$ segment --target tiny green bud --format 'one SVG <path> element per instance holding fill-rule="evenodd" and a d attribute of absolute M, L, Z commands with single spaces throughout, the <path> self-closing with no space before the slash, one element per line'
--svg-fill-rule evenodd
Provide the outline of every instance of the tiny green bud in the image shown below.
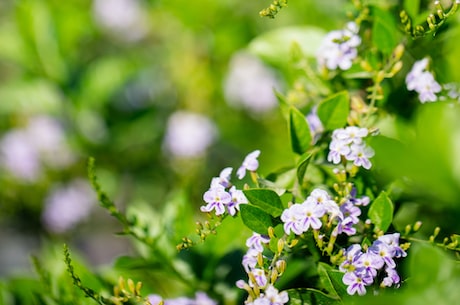
<path fill-rule="evenodd" d="M 263 257 L 262 253 L 259 252 L 257 256 L 257 262 L 260 267 L 263 268 L 264 263 L 263 261 Z"/>
<path fill-rule="evenodd" d="M 133 280 L 129 278 L 127 281 L 128 288 L 130 292 L 135 293 L 136 289 L 135 288 L 134 282 Z"/>
<path fill-rule="evenodd" d="M 268 235 L 270 239 L 274 239 L 275 237 L 275 233 L 274 228 L 270 226 L 268 229 Z"/>
<path fill-rule="evenodd" d="M 421 221 L 417 221 L 414 225 L 413 227 L 413 231 L 416 232 L 421 228 L 422 224 L 422 223 Z"/>
<path fill-rule="evenodd" d="M 272 269 L 271 275 L 270 278 L 271 283 L 275 283 L 277 280 L 279 275 L 277 269 Z"/>
<path fill-rule="evenodd" d="M 285 243 L 283 239 L 279 239 L 277 245 L 278 254 L 279 253 L 283 253 L 281 252 L 285 249 L 284 248 Z"/>
<path fill-rule="evenodd" d="M 281 275 L 283 274 L 286 268 L 286 261 L 284 260 L 278 260 L 276 263 L 276 267 L 278 271 L 278 274 Z"/>
<path fill-rule="evenodd" d="M 406 225 L 405 229 L 405 233 L 406 235 L 410 233 L 412 230 L 412 229 L 411 225 Z"/>
<path fill-rule="evenodd" d="M 390 72 L 391 75 L 395 75 L 396 74 L 400 71 L 403 66 L 403 62 L 401 61 L 399 61 L 395 63 L 392 68 Z"/>

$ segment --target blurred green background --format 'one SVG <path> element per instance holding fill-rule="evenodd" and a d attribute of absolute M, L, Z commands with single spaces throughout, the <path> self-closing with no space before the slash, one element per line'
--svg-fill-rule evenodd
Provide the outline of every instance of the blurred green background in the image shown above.
<path fill-rule="evenodd" d="M 287 27 L 296 27 L 288 33 L 298 32 L 299 27 L 309 26 L 308 39 L 300 42 L 305 52 L 313 52 L 321 36 L 327 31 L 344 27 L 351 1 L 293 1 L 274 19 L 260 18 L 257 12 L 269 5 L 269 1 L 215 0 L 186 1 L 182 0 L 0 0 L 0 279 L 31 272 L 30 254 L 41 254 L 50 261 L 61 261 L 61 245 L 65 241 L 91 266 L 103 268 L 122 255 L 132 255 L 140 250 L 126 239 L 113 235 L 122 229 L 97 203 L 86 176 L 86 164 L 90 155 L 96 159 L 96 170 L 103 187 L 121 209 L 125 210 L 157 235 L 168 229 L 169 247 L 194 230 L 194 221 L 211 178 L 226 166 L 238 167 L 246 154 L 256 149 L 262 150 L 260 161 L 262 174 L 294 164 L 287 133 L 286 123 L 278 107 L 272 88 L 285 92 L 292 86 L 291 79 L 284 74 L 285 58 L 274 57 L 270 50 L 282 46 L 274 39 L 273 44 L 263 45 L 272 38 L 263 35 Z M 459 111 L 442 105 L 427 105 L 426 110 L 417 112 L 418 104 L 402 87 L 403 77 L 398 75 L 393 83 L 384 85 L 394 90 L 384 105 L 388 111 L 401 116 L 401 120 L 390 117 L 379 125 L 383 135 L 409 142 L 411 147 L 392 151 L 385 138 L 375 140 L 377 168 L 372 173 L 383 187 L 405 174 L 412 179 L 415 187 L 409 192 L 404 180 L 390 185 L 399 212 L 393 225 L 398 229 L 421 218 L 429 231 L 441 223 L 447 234 L 460 231 L 459 182 Z M 436 47 L 427 48 L 434 38 L 428 37 L 412 44 L 404 59 L 410 62 L 420 58 L 427 50 L 437 61 L 434 68 L 439 82 L 452 82 L 460 78 L 459 43 L 460 30 L 449 25 L 437 38 Z M 185 254 L 204 279 L 217 266 L 228 268 L 216 262 L 205 268 L 207 260 L 225 253 L 235 245 L 241 246 L 250 232 L 234 232 L 230 221 L 220 235 L 225 245 L 211 238 L 208 248 Z M 119 269 L 136 268 L 135 263 L 122 258 L 115 261 Z M 226 259 L 239 263 L 242 254 L 231 252 Z M 247 48 L 252 41 L 252 48 L 265 60 L 256 57 Z M 254 45 L 254 38 L 265 36 L 261 44 Z M 229 283 L 238 278 L 238 273 L 225 280 Z M 170 288 L 177 284 L 166 281 L 162 285 Z M 388 0 L 389 6 L 400 2 Z M 420 1 L 421 8 L 430 1 Z"/>

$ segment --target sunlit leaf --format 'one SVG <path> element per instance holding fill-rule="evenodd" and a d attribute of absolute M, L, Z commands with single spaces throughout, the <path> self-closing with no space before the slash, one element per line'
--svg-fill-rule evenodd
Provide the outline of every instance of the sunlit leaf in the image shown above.
<path fill-rule="evenodd" d="M 377 230 L 381 230 L 385 232 L 391 224 L 393 219 L 393 215 L 394 209 L 392 201 L 383 190 L 378 197 L 373 201 L 369 209 L 368 214 L 369 218 L 375 226 Z"/>
<path fill-rule="evenodd" d="M 266 212 L 274 217 L 280 216 L 284 209 L 280 198 L 275 191 L 267 189 L 250 189 L 243 191 L 246 197 L 250 203 L 260 208 Z"/>
<path fill-rule="evenodd" d="M 242 218 L 244 224 L 251 230 L 260 234 L 266 234 L 269 227 L 273 225 L 271 216 L 259 208 L 248 204 L 243 204 L 245 205 L 240 205 L 241 218 Z"/>
<path fill-rule="evenodd" d="M 348 91 L 343 91 L 329 97 L 321 102 L 318 106 L 317 112 L 320 119 L 326 130 L 331 130 L 343 127 L 346 124 L 350 109 L 349 102 L 349 96 Z"/>

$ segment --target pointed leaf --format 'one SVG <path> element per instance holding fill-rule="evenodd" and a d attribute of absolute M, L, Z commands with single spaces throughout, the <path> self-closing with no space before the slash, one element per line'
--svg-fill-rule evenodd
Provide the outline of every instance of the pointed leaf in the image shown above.
<path fill-rule="evenodd" d="M 303 289 L 291 289 L 287 290 L 289 297 L 289 302 L 286 304 L 293 305 L 303 305 L 307 304 L 324 305 L 342 305 L 343 301 L 337 297 L 328 295 L 318 290 L 309 288 Z"/>
<path fill-rule="evenodd" d="M 332 130 L 343 127 L 346 124 L 350 109 L 349 102 L 349 96 L 348 91 L 343 91 L 329 97 L 321 102 L 318 106 L 318 115 L 326 130 Z"/>
<path fill-rule="evenodd" d="M 260 208 L 267 213 L 273 216 L 273 217 L 277 217 L 281 215 L 284 209 L 280 198 L 276 192 L 272 190 L 268 189 L 251 189 L 243 191 L 246 197 L 250 203 Z"/>
<path fill-rule="evenodd" d="M 383 190 L 378 197 L 373 201 L 369 209 L 368 214 L 369 218 L 375 226 L 377 230 L 381 230 L 385 232 L 388 229 L 392 222 L 394 209 L 392 201 Z"/>
<path fill-rule="evenodd" d="M 312 139 L 309 127 L 305 116 L 299 110 L 294 107 L 291 107 L 289 113 L 289 130 L 291 141 L 292 150 L 298 154 L 302 154 L 306 152 L 311 145 Z"/>
<path fill-rule="evenodd" d="M 240 205 L 240 211 L 242 220 L 245 225 L 251 230 L 260 234 L 268 234 L 268 228 L 273 225 L 271 216 L 259 208 L 248 204 Z"/>
<path fill-rule="evenodd" d="M 330 265 L 320 262 L 318 265 L 318 272 L 320 279 L 322 285 L 325 290 L 329 292 L 329 295 L 338 297 L 342 296 L 347 295 L 346 287 L 343 283 L 342 280 L 344 273 L 334 269 Z"/>
<path fill-rule="evenodd" d="M 303 154 L 297 164 L 297 178 L 299 183 L 302 184 L 308 165 L 312 156 L 312 154 L 310 153 L 305 153 L 304 156 Z"/>

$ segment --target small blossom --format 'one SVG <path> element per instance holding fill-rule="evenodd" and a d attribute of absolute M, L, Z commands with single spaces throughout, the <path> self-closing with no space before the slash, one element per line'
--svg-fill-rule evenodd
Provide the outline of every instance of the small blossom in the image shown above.
<path fill-rule="evenodd" d="M 229 214 L 232 216 L 236 215 L 237 211 L 239 211 L 239 208 L 240 204 L 244 204 L 248 203 L 248 201 L 243 192 L 244 191 L 239 190 L 234 186 L 232 186 L 229 191 L 229 192 L 231 196 L 231 202 L 227 204 L 227 209 Z"/>
<path fill-rule="evenodd" d="M 429 62 L 427 57 L 423 59 L 415 62 L 411 70 L 406 77 L 406 85 L 408 90 L 415 91 L 419 94 L 419 98 L 422 103 L 429 102 L 435 102 L 438 98 L 435 94 L 441 92 L 442 88 L 440 84 L 435 80 L 433 74 L 428 70 L 428 66 Z"/>
<path fill-rule="evenodd" d="M 303 209 L 300 204 L 294 204 L 289 208 L 284 210 L 281 216 L 281 220 L 283 221 L 284 225 L 283 225 L 285 233 L 289 235 L 291 231 L 297 235 L 301 235 L 303 233 L 303 229 L 302 222 L 304 214 L 303 213 Z"/>
<path fill-rule="evenodd" d="M 357 34 L 359 30 L 355 22 L 349 22 L 344 30 L 340 30 L 332 31 L 327 34 L 318 50 L 317 57 L 318 64 L 323 67 L 325 67 L 330 70 L 334 70 L 338 69 L 344 70 L 348 70 L 352 65 L 353 60 L 358 56 L 357 47 L 361 44 L 361 39 Z"/>
<path fill-rule="evenodd" d="M 394 285 L 398 285 L 400 282 L 400 277 L 396 270 L 392 268 L 387 267 L 385 270 L 387 274 L 387 275 L 383 280 L 381 284 L 381 285 L 386 287 L 390 287 Z"/>
<path fill-rule="evenodd" d="M 406 257 L 407 253 L 400 247 L 399 242 L 400 233 L 395 233 L 391 234 L 387 234 L 379 237 L 378 240 L 383 242 L 390 246 L 390 251 L 392 252 L 392 256 L 397 258 L 402 257 Z"/>
<path fill-rule="evenodd" d="M 344 158 L 349 161 L 353 161 L 355 166 L 361 166 L 366 169 L 370 169 L 372 165 L 369 159 L 374 155 L 373 149 L 365 144 L 363 140 L 364 137 L 368 136 L 368 130 L 364 128 L 360 128 L 355 126 L 347 126 L 349 127 L 333 130 L 332 139 L 329 145 L 329 152 L 327 158 L 328 161 L 338 165 L 342 160 Z"/>
<path fill-rule="evenodd" d="M 261 287 L 265 287 L 267 285 L 268 281 L 264 270 L 262 269 L 256 268 L 251 271 L 252 275 L 253 275 L 256 282 L 257 286 Z M 250 281 L 250 286 L 252 286 L 255 284 L 251 282 Z"/>
<path fill-rule="evenodd" d="M 372 284 L 373 280 L 372 276 L 369 275 L 365 273 L 353 272 L 348 272 L 343 276 L 342 280 L 345 285 L 348 285 L 347 290 L 348 295 L 353 295 L 357 292 L 360 296 L 366 294 L 366 290 L 365 286 Z"/>
<path fill-rule="evenodd" d="M 242 264 L 246 272 L 248 273 L 257 266 L 258 262 L 257 258 L 260 252 L 257 250 L 253 248 L 249 248 L 245 255 L 244 255 L 242 260 Z"/>
<path fill-rule="evenodd" d="M 210 212 L 213 210 L 215 210 L 216 215 L 220 215 L 224 214 L 226 210 L 225 206 L 231 202 L 232 198 L 230 194 L 222 187 L 216 187 L 208 190 L 203 196 L 203 198 L 207 205 L 201 207 L 201 212 Z"/>
<path fill-rule="evenodd" d="M 322 225 L 320 218 L 324 215 L 326 211 L 323 205 L 320 205 L 314 202 L 315 201 L 310 201 L 306 200 L 305 202 L 301 204 L 302 211 L 304 216 L 303 217 L 301 221 L 302 221 L 302 228 L 303 232 L 306 232 L 311 227 L 316 230 L 320 228 Z"/>
<path fill-rule="evenodd" d="M 257 170 L 259 166 L 259 163 L 257 159 L 258 158 L 260 154 L 260 150 L 255 150 L 246 156 L 241 166 L 237 171 L 237 175 L 239 179 L 243 179 L 246 174 L 246 170 L 252 171 L 253 172 Z"/>
<path fill-rule="evenodd" d="M 289 297 L 286 291 L 279 292 L 274 286 L 270 285 L 265 289 L 264 296 L 264 297 L 268 299 L 270 301 L 269 305 L 282 305 L 288 302 L 289 301 Z"/>
<path fill-rule="evenodd" d="M 223 186 L 225 188 L 230 187 L 231 184 L 230 179 L 233 168 L 229 167 L 225 168 L 220 172 L 219 177 L 216 177 L 212 178 L 211 184 L 211 188 L 221 185 L 219 186 Z"/>
<path fill-rule="evenodd" d="M 246 244 L 247 247 L 252 248 L 259 252 L 263 252 L 263 244 L 267 244 L 270 242 L 270 238 L 267 236 L 259 234 L 254 232 L 252 236 L 251 237 L 247 239 Z"/>
<path fill-rule="evenodd" d="M 377 270 L 381 269 L 382 268 L 384 264 L 384 260 L 377 254 L 373 252 L 368 250 L 359 257 L 354 264 L 358 269 L 363 270 L 368 274 L 369 274 L 373 277 L 377 276 Z"/>

